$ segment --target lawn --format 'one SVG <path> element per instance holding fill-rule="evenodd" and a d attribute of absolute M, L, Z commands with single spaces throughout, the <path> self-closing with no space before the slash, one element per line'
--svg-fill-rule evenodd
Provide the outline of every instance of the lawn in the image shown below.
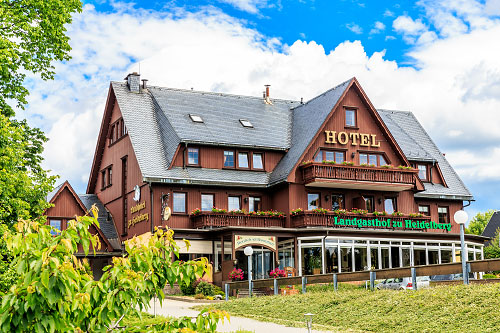
<path fill-rule="evenodd" d="M 272 296 L 247 299 L 238 299 L 213 305 L 212 307 L 228 311 L 231 315 L 247 317 L 284 324 L 304 327 L 304 314 L 309 312 L 315 314 L 313 322 L 320 325 L 316 329 L 388 332 L 398 331 L 411 332 L 448 332 L 471 331 L 477 332 L 498 331 L 500 327 L 500 284 L 489 284 L 488 285 L 454 286 L 442 286 L 416 291 L 402 291 L 382 290 L 373 292 L 358 288 L 345 288 L 335 292 L 328 288 L 308 288 L 308 293 L 290 296 Z"/>

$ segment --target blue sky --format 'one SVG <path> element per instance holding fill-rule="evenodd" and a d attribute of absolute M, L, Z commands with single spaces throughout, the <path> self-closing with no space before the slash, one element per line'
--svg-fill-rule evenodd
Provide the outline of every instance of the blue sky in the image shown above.
<path fill-rule="evenodd" d="M 74 16 L 74 22 L 68 29 L 72 47 L 72 61 L 56 64 L 57 75 L 54 81 L 44 82 L 35 77 L 30 78 L 28 84 L 32 87 L 28 108 L 20 114 L 32 124 L 43 129 L 49 138 L 44 154 L 46 167 L 71 182 L 78 192 L 85 191 L 109 84 L 111 80 L 121 81 L 130 71 L 138 71 L 154 85 L 260 96 L 264 84 L 270 84 L 273 97 L 306 100 L 354 76 L 358 79 L 376 108 L 408 110 L 413 112 L 478 200 L 468 208 L 470 214 L 500 207 L 500 198 L 493 193 L 500 187 L 500 45 L 500 36 L 500 0 L 378 1 L 260 0 L 154 1 L 85 1 L 83 12 Z"/>

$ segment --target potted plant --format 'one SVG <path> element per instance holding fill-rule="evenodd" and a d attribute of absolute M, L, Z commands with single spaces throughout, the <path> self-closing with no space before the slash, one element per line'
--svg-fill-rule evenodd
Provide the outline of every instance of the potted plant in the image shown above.
<path fill-rule="evenodd" d="M 278 268 L 275 269 L 270 271 L 269 276 L 272 278 L 276 278 L 285 277 L 286 275 L 286 274 L 285 270 L 282 270 Z"/>

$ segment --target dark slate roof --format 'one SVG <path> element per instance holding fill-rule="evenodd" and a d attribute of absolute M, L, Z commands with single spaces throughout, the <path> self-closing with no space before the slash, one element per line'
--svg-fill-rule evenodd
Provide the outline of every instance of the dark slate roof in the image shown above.
<path fill-rule="evenodd" d="M 312 99 L 306 103 L 295 107 L 292 111 L 292 137 L 291 146 L 287 154 L 281 160 L 271 174 L 270 181 L 270 185 L 286 180 L 294 166 L 298 163 L 301 156 L 330 113 L 333 108 L 348 86 L 352 79 L 342 83 L 339 85 Z"/>
<path fill-rule="evenodd" d="M 180 167 L 173 167 L 173 168 L 165 172 L 164 176 L 158 179 L 150 179 L 154 181 L 162 182 L 190 184 L 213 185 L 246 186 L 244 187 L 268 187 L 270 173 L 265 172 L 221 169 L 215 169 L 192 167 L 188 167 L 184 168 Z"/>
<path fill-rule="evenodd" d="M 429 156 L 433 160 L 437 162 L 448 187 L 438 184 L 424 183 L 425 191 L 416 193 L 415 197 L 435 198 L 465 200 L 473 200 L 473 196 L 467 188 L 428 134 L 423 128 L 412 112 L 402 111 L 378 110 L 379 113 L 405 154 L 408 152 L 410 156 L 408 159 L 412 160 L 411 156 L 418 156 L 424 157 Z M 396 124 L 399 129 L 394 128 Z"/>
<path fill-rule="evenodd" d="M 99 211 L 98 216 L 98 221 L 101 229 L 105 237 L 109 240 L 118 238 L 118 234 L 115 226 L 111 217 L 109 213 L 102 203 L 95 194 L 80 194 L 78 195 L 87 210 L 90 210 L 95 203 Z"/>
<path fill-rule="evenodd" d="M 287 150 L 290 146 L 290 107 L 298 105 L 298 102 L 272 99 L 272 104 L 268 104 L 261 98 L 188 90 L 154 87 L 147 87 L 149 91 L 173 129 L 182 142 L 192 142 L 205 144 L 228 145 L 243 147 L 254 147 Z M 190 119 L 189 114 L 198 115 L 203 119 L 203 123 L 196 123 Z M 241 125 L 240 119 L 247 119 L 253 124 L 253 128 L 247 128 Z"/>
<path fill-rule="evenodd" d="M 52 191 L 47 194 L 47 199 L 46 197 L 47 202 L 49 202 L 53 199 L 55 195 L 64 184 L 64 182 L 55 187 Z"/>
<path fill-rule="evenodd" d="M 266 104 L 263 98 L 157 87 L 152 86 L 140 93 L 130 92 L 126 84 L 119 82 L 111 83 L 134 149 L 143 177 L 149 180 L 161 182 L 200 184 L 216 184 L 232 186 L 249 186 L 266 187 L 285 181 L 294 166 L 350 83 L 351 79 L 302 104 L 292 101 L 271 99 L 272 104 Z M 429 136 L 411 112 L 378 110 L 381 117 L 408 159 L 412 161 L 438 162 L 448 187 L 437 184 L 425 183 L 425 191 L 416 193 L 415 197 L 467 200 L 473 199 L 471 194 Z M 249 147 L 287 151 L 272 173 L 249 171 L 224 170 L 201 168 L 170 168 L 178 145 L 183 142 L 226 146 Z M 254 128 L 245 128 L 239 123 L 239 119 L 246 119 L 253 123 Z M 195 123 L 189 118 L 189 114 L 195 114 L 203 119 L 204 123 Z"/>
<path fill-rule="evenodd" d="M 492 216 L 489 221 L 484 230 L 481 236 L 493 238 L 496 236 L 496 232 L 500 227 L 500 211 L 496 211 Z"/>

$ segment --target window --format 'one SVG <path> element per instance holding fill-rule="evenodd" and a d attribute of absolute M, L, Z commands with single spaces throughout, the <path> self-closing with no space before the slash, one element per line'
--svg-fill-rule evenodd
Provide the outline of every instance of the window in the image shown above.
<path fill-rule="evenodd" d="M 449 207 L 438 207 L 438 222 L 441 223 L 449 223 L 448 208 Z"/>
<path fill-rule="evenodd" d="M 252 123 L 248 120 L 244 119 L 241 119 L 239 120 L 242 126 L 249 128 L 253 128 L 253 127 Z"/>
<path fill-rule="evenodd" d="M 173 212 L 176 213 L 185 213 L 186 211 L 186 193 L 173 192 Z"/>
<path fill-rule="evenodd" d="M 55 230 L 51 230 L 50 233 L 54 236 L 58 234 L 57 230 L 61 232 L 62 226 L 62 221 L 60 220 L 54 219 L 50 219 L 50 226 L 56 229 L 56 230 Z"/>
<path fill-rule="evenodd" d="M 199 165 L 199 149 L 197 148 L 188 148 L 188 164 L 191 165 Z"/>
<path fill-rule="evenodd" d="M 356 111 L 354 110 L 346 109 L 345 112 L 345 126 L 354 127 L 356 127 Z"/>
<path fill-rule="evenodd" d="M 202 118 L 199 115 L 189 114 L 190 119 L 194 122 L 197 123 L 202 123 L 204 122 Z"/>
<path fill-rule="evenodd" d="M 394 213 L 397 209 L 396 200 L 396 198 L 385 198 L 384 203 L 384 211 L 390 214 Z"/>
<path fill-rule="evenodd" d="M 109 140 L 109 145 L 113 144 L 128 133 L 123 120 L 124 119 L 120 118 L 112 124 L 110 125 Z"/>
<path fill-rule="evenodd" d="M 369 165 L 380 166 L 387 165 L 387 162 L 383 155 L 379 154 L 374 154 L 360 153 L 359 156 L 359 163 L 360 165 L 364 165 L 368 164 Z"/>
<path fill-rule="evenodd" d="M 344 152 L 332 151 L 322 150 L 321 148 L 315 158 L 315 162 L 329 161 L 331 162 L 332 161 L 338 164 L 344 162 L 345 158 L 345 154 Z"/>
<path fill-rule="evenodd" d="M 234 151 L 224 151 L 224 167 L 233 168 L 235 167 L 235 164 Z"/>
<path fill-rule="evenodd" d="M 101 189 L 104 189 L 112 185 L 112 166 L 108 166 L 108 167 L 101 171 L 102 184 Z"/>
<path fill-rule="evenodd" d="M 418 166 L 417 164 L 418 171 L 418 175 L 421 180 L 427 180 L 427 167 L 428 166 L 419 164 Z"/>
<path fill-rule="evenodd" d="M 370 213 L 374 211 L 374 197 L 372 196 L 364 196 L 365 204 L 365 209 Z"/>
<path fill-rule="evenodd" d="M 333 194 L 331 195 L 332 203 L 332 210 L 344 209 L 344 196 L 341 194 Z"/>
<path fill-rule="evenodd" d="M 249 211 L 252 212 L 257 212 L 262 210 L 261 202 L 261 198 L 260 197 L 256 197 L 250 196 L 249 199 Z"/>
<path fill-rule="evenodd" d="M 240 210 L 241 208 L 241 204 L 240 197 L 238 196 L 228 196 L 228 211 L 236 210 Z"/>
<path fill-rule="evenodd" d="M 253 153 L 252 156 L 253 157 L 252 162 L 252 168 L 255 169 L 263 169 L 263 154 L 261 153 Z"/>
<path fill-rule="evenodd" d="M 248 153 L 238 153 L 238 167 L 241 168 L 249 168 Z"/>
<path fill-rule="evenodd" d="M 202 194 L 201 197 L 201 210 L 204 211 L 211 211 L 214 206 L 214 195 L 212 194 Z"/>
<path fill-rule="evenodd" d="M 419 208 L 419 213 L 421 213 L 421 214 L 426 216 L 430 216 L 430 206 L 426 205 L 419 205 L 418 210 Z"/>
<path fill-rule="evenodd" d="M 307 194 L 308 204 L 308 210 L 312 210 L 318 208 L 319 206 L 319 194 L 317 193 L 309 193 Z"/>

